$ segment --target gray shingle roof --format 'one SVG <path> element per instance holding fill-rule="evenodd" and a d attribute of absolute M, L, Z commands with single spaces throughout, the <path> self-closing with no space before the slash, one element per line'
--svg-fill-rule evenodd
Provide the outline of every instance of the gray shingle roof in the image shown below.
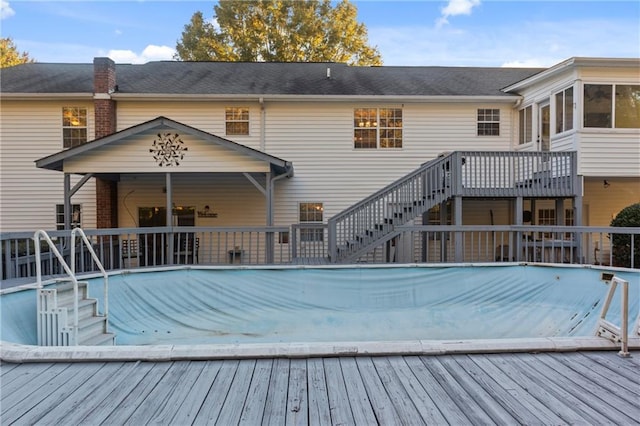
<path fill-rule="evenodd" d="M 512 96 L 501 91 L 505 87 L 520 81 L 544 70 L 539 68 L 422 67 L 353 67 L 335 63 L 249 63 L 160 61 L 137 65 L 119 63 L 116 67 L 116 77 L 119 93 L 184 95 L 207 94 L 238 95 L 323 95 L 346 96 Z M 29 63 L 0 70 L 1 93 L 93 93 L 93 64 Z M 326 78 L 329 67 L 331 78 Z"/>

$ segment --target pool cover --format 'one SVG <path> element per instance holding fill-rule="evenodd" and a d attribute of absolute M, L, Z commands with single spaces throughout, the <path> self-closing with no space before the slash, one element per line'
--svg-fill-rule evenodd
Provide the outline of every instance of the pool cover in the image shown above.
<path fill-rule="evenodd" d="M 121 274 L 109 277 L 110 330 L 115 332 L 118 345 L 350 341 L 436 340 L 592 336 L 609 286 L 599 278 L 602 271 L 586 268 L 514 265 L 510 266 L 424 267 L 384 267 L 261 269 L 192 269 Z M 7 304 L 3 297 L 2 340 L 34 345 L 35 335 L 24 322 L 30 322 L 22 312 L 21 324 L 7 318 Z M 638 317 L 640 295 L 639 274 L 623 272 L 616 275 L 630 282 L 630 323 Z M 619 294 L 615 296 L 608 317 L 613 323 L 619 321 Z M 102 293 L 101 280 L 93 280 L 91 286 L 91 296 L 99 298 Z"/>

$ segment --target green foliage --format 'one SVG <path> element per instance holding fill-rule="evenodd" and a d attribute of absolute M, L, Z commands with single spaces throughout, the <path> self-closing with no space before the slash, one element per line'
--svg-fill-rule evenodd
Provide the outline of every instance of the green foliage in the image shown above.
<path fill-rule="evenodd" d="M 24 52 L 20 53 L 11 38 L 0 38 L 0 68 L 3 68 L 30 62 L 36 62 L 29 57 L 28 53 Z"/>
<path fill-rule="evenodd" d="M 632 255 L 632 240 L 633 242 L 633 262 L 635 268 L 640 268 L 640 235 L 633 235 L 633 241 L 631 235 L 627 234 L 612 234 L 612 242 L 613 246 L 612 250 L 614 266 L 630 267 Z M 610 226 L 615 227 L 633 227 L 640 228 L 640 203 L 636 203 L 625 208 L 612 220 Z"/>
<path fill-rule="evenodd" d="M 369 46 L 366 26 L 357 22 L 357 8 L 347 0 L 343 0 L 333 8 L 330 0 L 221 0 L 214 8 L 217 26 L 205 20 L 201 12 L 196 12 L 184 29 L 181 40 L 177 42 L 175 58 L 179 60 L 198 61 L 293 62 L 338 62 L 353 65 L 382 65 L 382 60 L 377 48 Z"/>

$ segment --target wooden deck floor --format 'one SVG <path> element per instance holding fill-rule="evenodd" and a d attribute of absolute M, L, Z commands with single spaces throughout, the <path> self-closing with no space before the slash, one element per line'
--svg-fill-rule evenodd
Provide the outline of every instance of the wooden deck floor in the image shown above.
<path fill-rule="evenodd" d="M 170 424 L 323 425 L 516 424 L 640 424 L 640 351 L 634 351 L 631 358 L 621 358 L 614 352 L 581 352 L 565 353 L 313 358 L 303 359 L 255 359 L 206 361 L 1 364 L 0 424 L 94 425 L 101 424 Z"/>

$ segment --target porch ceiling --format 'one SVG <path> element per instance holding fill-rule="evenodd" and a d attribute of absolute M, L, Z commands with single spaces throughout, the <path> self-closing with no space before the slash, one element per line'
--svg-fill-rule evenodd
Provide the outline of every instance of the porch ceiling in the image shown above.
<path fill-rule="evenodd" d="M 103 175 L 118 175 L 124 173 L 175 172 L 180 173 L 243 172 L 273 172 L 275 176 L 285 174 L 293 176 L 293 164 L 282 159 L 164 117 L 159 117 L 149 121 L 70 149 L 36 160 L 36 167 L 68 173 L 84 174 L 91 173 Z"/>

